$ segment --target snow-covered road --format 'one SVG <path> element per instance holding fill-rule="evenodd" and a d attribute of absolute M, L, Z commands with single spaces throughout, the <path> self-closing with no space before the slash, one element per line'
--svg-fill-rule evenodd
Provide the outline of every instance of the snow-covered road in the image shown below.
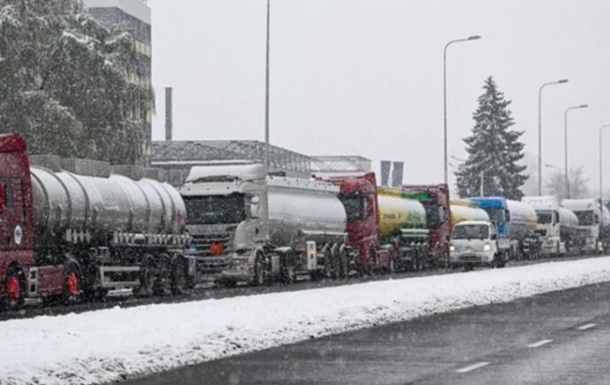
<path fill-rule="evenodd" d="M 316 337 L 484 304 L 509 301 L 517 298 L 601 282 L 610 281 L 610 256 L 583 260 L 549 263 L 503 269 L 373 282 L 312 290 L 278 293 L 185 303 L 147 306 L 125 309 L 116 308 L 81 314 L 0 322 L 0 384 L 87 384 L 102 383 L 145 374 Z"/>

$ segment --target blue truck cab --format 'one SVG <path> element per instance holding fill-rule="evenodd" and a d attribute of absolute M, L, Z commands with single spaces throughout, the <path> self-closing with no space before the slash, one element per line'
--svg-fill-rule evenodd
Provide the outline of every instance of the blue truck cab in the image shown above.
<path fill-rule="evenodd" d="M 498 243 L 498 250 L 502 253 L 507 253 L 511 248 L 510 219 L 510 212 L 508 208 L 508 203 L 505 197 L 471 197 L 470 200 L 478 204 L 480 208 L 487 212 L 496 230 Z"/>

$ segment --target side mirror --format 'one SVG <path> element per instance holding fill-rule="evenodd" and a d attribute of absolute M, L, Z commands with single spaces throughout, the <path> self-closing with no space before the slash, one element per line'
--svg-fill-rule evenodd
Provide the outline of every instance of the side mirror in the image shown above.
<path fill-rule="evenodd" d="M 258 196 L 255 196 L 251 198 L 249 206 L 251 218 L 258 218 L 260 214 L 260 200 Z"/>
<path fill-rule="evenodd" d="M 494 233 L 492 233 L 490 237 L 491 240 L 495 240 L 497 239 L 497 235 Z"/>
<path fill-rule="evenodd" d="M 598 214 L 595 214 L 595 224 L 599 224 L 600 222 L 600 218 Z"/>
<path fill-rule="evenodd" d="M 510 216 L 510 212 L 509 210 L 505 210 L 505 220 L 508 222 L 510 222 L 511 218 Z"/>

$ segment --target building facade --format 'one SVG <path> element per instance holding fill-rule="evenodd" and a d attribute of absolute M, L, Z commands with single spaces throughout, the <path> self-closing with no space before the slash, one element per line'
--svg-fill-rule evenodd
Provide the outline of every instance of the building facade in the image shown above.
<path fill-rule="evenodd" d="M 131 33 L 135 40 L 135 47 L 138 57 L 138 64 L 136 72 L 129 75 L 131 82 L 138 83 L 152 92 L 152 61 L 151 10 L 144 0 L 84 0 L 85 5 L 92 16 L 103 25 L 108 28 L 116 27 Z M 148 165 L 150 161 L 152 134 L 152 100 L 149 108 L 143 111 L 137 111 L 135 118 L 141 122 L 143 143 L 141 165 Z"/>

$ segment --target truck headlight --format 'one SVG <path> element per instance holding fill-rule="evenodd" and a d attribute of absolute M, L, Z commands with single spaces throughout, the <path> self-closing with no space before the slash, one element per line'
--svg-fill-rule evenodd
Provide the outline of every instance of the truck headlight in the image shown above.
<path fill-rule="evenodd" d="M 491 246 L 489 244 L 485 244 L 483 248 L 483 251 L 489 251 L 491 250 Z"/>
<path fill-rule="evenodd" d="M 449 252 L 453 252 L 455 251 L 455 247 L 454 245 L 450 245 L 449 250 L 451 251 Z"/>

